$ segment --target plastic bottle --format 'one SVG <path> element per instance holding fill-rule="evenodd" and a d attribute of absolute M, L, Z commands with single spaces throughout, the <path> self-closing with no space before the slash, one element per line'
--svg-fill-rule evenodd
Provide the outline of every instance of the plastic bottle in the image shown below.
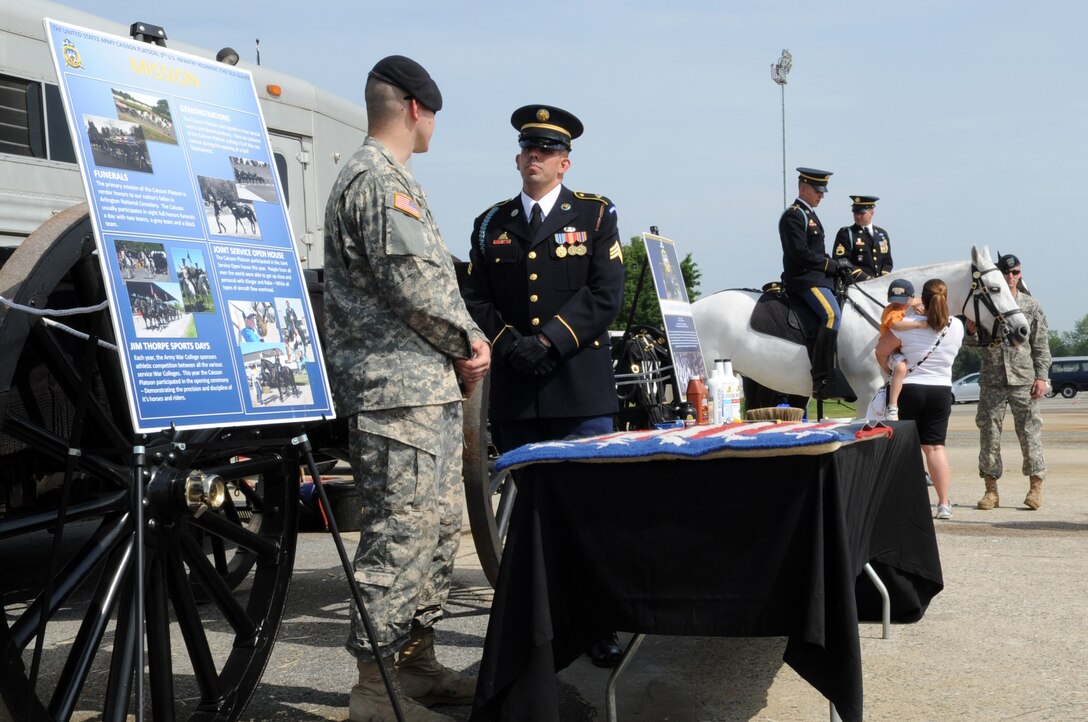
<path fill-rule="evenodd" d="M 694 406 L 696 422 L 698 424 L 709 424 L 707 398 L 707 389 L 700 376 L 697 375 L 690 378 L 687 390 L 687 401 Z"/>
<path fill-rule="evenodd" d="M 720 424 L 726 424 L 731 422 L 730 403 L 726 395 L 726 374 L 725 359 L 716 359 L 714 365 L 715 371 L 719 377 L 721 382 L 721 392 L 718 402 L 720 408 L 719 410 Z"/>
<path fill-rule="evenodd" d="M 708 400 L 710 411 L 710 424 L 717 426 L 726 423 L 724 411 L 724 389 L 725 381 L 720 369 L 716 366 L 710 372 L 710 376 L 707 383 L 708 395 Z"/>
<path fill-rule="evenodd" d="M 740 378 L 734 374 L 731 359 L 723 359 L 723 368 L 724 392 L 726 411 L 727 423 L 738 421 L 742 420 L 741 411 L 741 403 L 743 396 L 742 386 Z"/>

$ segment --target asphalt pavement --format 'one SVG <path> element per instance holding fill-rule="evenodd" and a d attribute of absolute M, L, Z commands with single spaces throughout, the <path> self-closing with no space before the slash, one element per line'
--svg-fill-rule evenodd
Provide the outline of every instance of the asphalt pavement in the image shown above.
<path fill-rule="evenodd" d="M 1020 458 L 1010 416 L 1003 444 L 1008 474 L 1001 484 L 1002 507 L 989 513 L 973 508 L 983 489 L 975 468 L 978 447 L 973 404 L 955 406 L 947 448 L 953 469 L 953 520 L 935 523 L 946 585 L 918 624 L 893 626 L 891 639 L 882 639 L 879 624 L 860 624 L 867 720 L 1088 720 L 1088 686 L 1084 674 L 1088 634 L 1088 582 L 1088 470 L 1083 449 L 1088 445 L 1088 399 L 1043 400 L 1045 443 L 1049 470 L 1043 509 L 1033 513 L 1021 504 L 1028 482 L 1018 475 Z M 828 720 L 829 708 L 824 698 L 782 662 L 784 638 L 742 639 L 648 637 L 618 686 L 618 716 L 620 721 L 639 720 Z M 345 720 L 347 697 L 356 669 L 343 644 L 347 628 L 349 594 L 330 539 L 320 532 L 301 535 L 292 592 L 280 639 L 245 719 Z M 438 655 L 449 666 L 472 673 L 479 667 L 492 593 L 480 569 L 467 531 L 462 543 L 448 617 L 438 627 Z M 562 721 L 603 720 L 606 672 L 581 659 L 561 672 Z M 468 718 L 468 707 L 440 708 L 460 721 Z M 358 537 L 345 535 L 350 549 Z"/>

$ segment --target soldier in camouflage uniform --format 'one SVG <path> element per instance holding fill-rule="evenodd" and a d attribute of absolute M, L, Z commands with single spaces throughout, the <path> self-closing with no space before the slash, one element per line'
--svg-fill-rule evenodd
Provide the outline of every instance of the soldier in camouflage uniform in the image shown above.
<path fill-rule="evenodd" d="M 1042 422 L 1036 401 L 1046 393 L 1051 358 L 1046 317 L 1040 303 L 1020 288 L 1021 262 L 1015 255 L 1007 254 L 1000 257 L 997 264 L 1030 325 L 1029 343 L 1009 347 L 1000 343 L 992 345 L 989 332 L 968 321 L 965 343 L 984 347 L 979 381 L 980 393 L 975 422 L 980 430 L 979 474 L 984 479 L 985 493 L 976 505 L 979 509 L 990 510 L 1000 505 L 997 484 L 1003 470 L 1000 443 L 1006 404 L 1012 409 L 1015 430 L 1020 443 L 1023 459 L 1022 473 L 1029 478 L 1029 491 L 1023 503 L 1030 509 L 1038 510 L 1042 503 L 1042 485 L 1047 473 L 1041 440 Z"/>
<path fill-rule="evenodd" d="M 434 655 L 432 626 L 441 616 L 450 586 L 462 520 L 462 398 L 487 374 L 491 349 L 461 300 L 451 259 L 427 205 L 426 195 L 404 165 L 413 153 L 426 152 L 442 100 L 437 86 L 421 65 L 401 56 L 389 56 L 373 67 L 365 88 L 369 136 L 339 174 L 327 205 L 325 223 L 325 296 L 327 358 L 338 411 L 349 418 L 350 459 L 362 505 L 360 541 L 353 566 L 386 663 L 394 666 L 400 705 L 407 721 L 453 721 L 422 706 L 437 703 L 470 704 L 475 693 L 475 681 L 439 664 Z M 348 649 L 357 659 L 361 680 L 352 689 L 349 712 L 351 721 L 396 719 L 359 616 L 354 607 Z"/>

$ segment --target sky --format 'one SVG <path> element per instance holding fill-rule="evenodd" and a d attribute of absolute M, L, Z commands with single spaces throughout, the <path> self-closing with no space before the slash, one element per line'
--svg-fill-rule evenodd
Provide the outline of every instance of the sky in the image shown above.
<path fill-rule="evenodd" d="M 1088 270 L 1088 214 L 1082 212 L 1088 149 L 1083 129 L 1088 121 L 1088 63 L 1080 48 L 1088 10 L 1083 0 L 1005 2 L 913 0 L 909 3 L 799 2 L 780 0 L 651 1 L 564 0 L 548 3 L 436 0 L 381 4 L 356 0 L 145 2 L 137 6 L 117 0 L 64 0 L 66 4 L 126 25 L 138 20 L 163 26 L 170 39 L 214 50 L 229 45 L 253 63 L 259 38 L 262 65 L 288 72 L 361 105 L 366 72 L 383 56 L 402 53 L 425 65 L 445 98 L 429 153 L 415 156 L 412 166 L 452 253 L 466 258 L 473 219 L 489 207 L 518 193 L 516 132 L 508 122 L 513 109 L 532 102 L 559 106 L 579 116 L 587 130 L 574 144 L 566 186 L 607 196 L 617 205 L 623 240 L 656 227 L 700 266 L 702 294 L 726 288 L 759 287 L 782 272 L 777 223 L 783 208 L 783 91 L 771 78 L 771 67 L 786 48 L 794 60 L 784 91 L 787 200 L 796 198 L 796 166 L 810 166 L 835 172 L 818 211 L 831 245 L 837 228 L 851 224 L 850 194 L 879 196 L 874 222 L 888 231 L 897 268 L 968 259 L 972 244 L 1020 256 L 1026 281 L 1046 311 L 1051 330 L 1068 333 L 1088 311 L 1081 285 Z"/>

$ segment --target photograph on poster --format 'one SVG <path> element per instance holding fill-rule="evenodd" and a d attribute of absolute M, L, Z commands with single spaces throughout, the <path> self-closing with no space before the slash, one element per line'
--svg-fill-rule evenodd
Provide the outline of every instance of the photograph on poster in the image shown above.
<path fill-rule="evenodd" d="M 136 336 L 143 338 L 193 338 L 197 336 L 195 324 L 192 314 L 184 312 L 179 284 L 171 282 L 157 283 L 151 282 L 129 281 L 126 285 Z"/>
<path fill-rule="evenodd" d="M 248 238 L 261 238 L 259 227 L 252 202 L 240 199 L 236 181 L 229 179 L 198 176 L 198 182 L 204 202 L 206 223 L 210 234 L 225 235 Z"/>
<path fill-rule="evenodd" d="M 304 319 L 298 315 L 298 309 L 303 308 L 301 299 L 295 298 L 275 298 L 275 306 L 282 338 L 284 342 L 288 361 L 305 363 L 314 361 L 310 332 Z"/>
<path fill-rule="evenodd" d="M 112 92 L 118 120 L 135 122 L 140 125 L 145 141 L 178 144 L 168 101 L 164 98 L 156 96 L 113 88 Z"/>
<path fill-rule="evenodd" d="M 683 279 L 680 264 L 676 256 L 675 247 L 671 244 L 647 238 L 646 244 L 651 248 L 648 254 L 651 264 L 659 300 L 687 302 L 686 288 Z"/>
<path fill-rule="evenodd" d="M 696 351 L 684 351 L 673 353 L 673 360 L 674 370 L 681 392 L 686 389 L 688 380 L 695 376 L 700 376 L 705 381 L 707 377 L 703 358 L 700 352 Z"/>
<path fill-rule="evenodd" d="M 244 200 L 278 203 L 277 195 L 272 176 L 272 171 L 268 163 L 234 156 L 230 156 L 230 162 L 236 181 L 236 192 L 239 197 Z"/>
<path fill-rule="evenodd" d="M 153 172 L 146 141 L 140 124 L 101 116 L 83 115 L 84 126 L 91 149 L 93 161 L 97 166 L 149 173 Z"/>
<path fill-rule="evenodd" d="M 155 282 L 167 282 L 171 280 L 167 265 L 167 257 L 162 243 L 118 239 L 114 241 L 117 265 L 120 272 L 120 276 L 126 283 L 133 280 Z"/>
<path fill-rule="evenodd" d="M 266 301 L 258 301 L 242 299 L 229 299 L 227 303 L 232 324 L 235 329 L 235 337 L 238 344 L 261 342 L 282 345 L 283 341 L 273 305 Z"/>
<path fill-rule="evenodd" d="M 211 283 L 206 268 L 206 264 L 203 253 L 200 249 L 190 248 L 172 248 L 171 253 L 173 265 L 181 292 L 184 312 L 214 314 L 216 309 L 211 290 Z"/>
<path fill-rule="evenodd" d="M 306 366 L 303 362 L 286 362 L 286 351 L 283 345 L 260 342 L 245 342 L 241 346 L 251 405 L 262 407 L 284 405 L 312 404 L 312 391 Z"/>

